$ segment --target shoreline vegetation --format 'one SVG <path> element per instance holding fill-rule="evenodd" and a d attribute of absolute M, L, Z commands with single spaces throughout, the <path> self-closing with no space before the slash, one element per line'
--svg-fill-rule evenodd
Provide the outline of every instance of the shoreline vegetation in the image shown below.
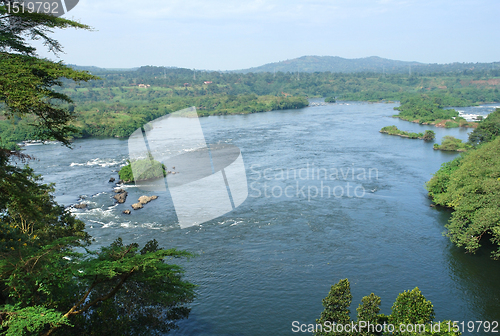
<path fill-rule="evenodd" d="M 91 27 L 78 22 L 40 12 L 26 13 L 22 11 L 7 10 L 7 6 L 17 3 L 10 1 L 0 3 L 1 40 L 0 45 L 0 325 L 1 335 L 137 335 L 163 334 L 178 328 L 177 321 L 190 317 L 191 303 L 196 297 L 195 285 L 185 279 L 183 267 L 172 262 L 193 257 L 192 253 L 174 248 L 162 248 L 154 238 L 141 246 L 133 241 L 128 243 L 112 234 L 100 247 L 90 247 L 94 240 L 86 230 L 86 224 L 56 202 L 54 184 L 45 184 L 41 175 L 37 175 L 27 163 L 35 158 L 4 147 L 17 137 L 23 136 L 20 140 L 56 140 L 67 147 L 71 146 L 69 136 L 78 131 L 74 126 L 75 117 L 74 100 L 59 91 L 65 82 L 80 85 L 97 78 L 87 72 L 78 71 L 61 63 L 37 56 L 37 49 L 30 44 L 34 40 L 41 40 L 42 44 L 56 54 L 62 51 L 60 43 L 48 35 L 55 29 L 77 28 L 91 31 Z M 140 197 L 140 205 L 151 201 L 154 197 Z M 126 197 L 125 191 L 117 200 Z"/>
<path fill-rule="evenodd" d="M 435 132 L 431 130 L 426 130 L 423 134 L 422 132 L 420 133 L 408 132 L 400 130 L 394 125 L 390 126 L 385 126 L 378 132 L 390 135 L 396 135 L 405 138 L 415 139 L 419 139 L 427 141 L 431 141 L 434 140 L 435 136 Z"/>
<path fill-rule="evenodd" d="M 195 71 L 187 69 L 145 66 L 133 71 L 109 70 L 97 69 L 92 75 L 100 78 L 85 82 L 73 82 L 63 78 L 57 92 L 70 98 L 70 102 L 53 99 L 55 105 L 70 112 L 72 120 L 69 125 L 75 128 L 71 134 L 72 138 L 99 137 L 127 137 L 135 130 L 151 120 L 190 106 L 196 106 L 199 116 L 245 114 L 276 110 L 296 109 L 308 106 L 308 98 L 326 97 L 326 102 L 341 101 L 357 101 L 378 102 L 401 101 L 398 117 L 404 120 L 443 127 L 476 127 L 476 123 L 461 118 L 455 110 L 446 109 L 451 106 L 472 106 L 480 103 L 500 101 L 500 70 L 465 70 L 458 72 L 446 72 L 430 74 L 385 74 L 365 72 L 353 73 L 335 73 L 325 72 L 296 74 L 279 72 L 273 73 L 240 73 L 209 71 Z M 0 106 L 0 145 L 13 149 L 22 140 L 52 140 L 47 135 L 38 131 L 33 125 L 39 121 L 36 116 L 27 115 L 23 118 L 4 118 L 5 110 Z"/>
<path fill-rule="evenodd" d="M 496 260 L 500 259 L 500 128 L 500 107 L 493 111 L 469 135 L 469 142 L 463 145 L 469 149 L 451 161 L 444 163 L 441 167 L 427 183 L 426 187 L 429 196 L 436 205 L 442 206 L 453 210 L 452 215 L 446 226 L 446 234 L 455 245 L 464 248 L 467 253 L 474 253 L 485 245 L 492 246 L 491 257 Z M 439 149 L 461 146 L 461 142 L 451 137 L 445 137 Z"/>
<path fill-rule="evenodd" d="M 88 25 L 46 14 L 8 11 L 8 15 L 0 15 L 0 26 L 9 27 L 16 21 L 16 29 L 3 29 L 0 47 L 0 65 L 2 76 L 0 89 L 0 179 L 0 333 L 8 335 L 143 335 L 164 334 L 179 328 L 178 322 L 189 317 L 192 303 L 196 296 L 196 286 L 186 279 L 183 266 L 173 261 L 194 257 L 193 253 L 175 248 L 162 248 L 154 238 L 141 246 L 136 242 L 127 243 L 117 236 L 112 243 L 93 250 L 90 246 L 94 240 L 86 231 L 86 224 L 54 201 L 54 184 L 45 184 L 27 163 L 32 157 L 6 148 L 17 140 L 56 140 L 70 148 L 70 136 L 126 136 L 148 121 L 188 106 L 195 106 L 205 115 L 232 113 L 251 113 L 268 109 L 288 109 L 307 104 L 306 96 L 343 96 L 354 100 L 418 98 L 413 95 L 421 89 L 446 88 L 451 98 L 446 102 L 437 101 L 443 91 L 429 98 L 440 108 L 459 99 L 465 104 L 487 101 L 500 101 L 497 84 L 474 83 L 475 78 L 500 77 L 499 70 L 443 75 L 436 80 L 426 76 L 378 75 L 359 73 L 345 76 L 319 73 L 296 76 L 292 74 L 235 74 L 211 73 L 209 78 L 200 73 L 197 83 L 191 82 L 191 72 L 166 72 L 166 68 L 144 67 L 135 72 L 98 74 L 105 80 L 100 81 L 93 75 L 38 56 L 30 41 L 39 40 L 54 53 L 61 52 L 61 44 L 47 35 L 55 29 L 76 28 L 90 30 Z M 451 241 L 472 253 L 481 246 L 481 240 L 488 238 L 499 247 L 492 257 L 500 258 L 500 111 L 499 108 L 472 132 L 468 142 L 475 148 L 442 167 L 427 185 L 430 195 L 437 204 L 453 208 L 454 212 L 447 227 Z M 431 303 L 416 289 L 399 294 L 389 316 L 379 314 L 380 298 L 374 295 L 364 297 L 358 311 L 358 320 L 378 322 L 430 324 L 421 332 L 438 335 L 429 327 L 435 316 Z M 345 279 L 334 285 L 324 302 L 325 310 L 318 321 L 348 322 L 351 297 L 349 281 Z M 136 179 L 147 179 L 165 175 L 166 167 L 151 158 L 130 162 L 130 174 L 136 168 L 144 173 Z M 139 208 L 157 197 L 142 195 L 133 206 Z M 115 199 L 120 203 L 128 194 L 122 190 Z M 6 4 L 1 3 L 0 12 L 7 13 Z"/>
<path fill-rule="evenodd" d="M 427 95 L 421 95 L 403 99 L 400 106 L 393 108 L 399 111 L 399 114 L 393 116 L 403 120 L 426 125 L 430 125 L 438 127 L 451 128 L 459 127 L 476 128 L 478 124 L 477 122 L 468 122 L 465 118 L 461 117 L 457 111 L 453 109 L 444 109 L 443 100 L 441 97 L 431 97 Z"/>
<path fill-rule="evenodd" d="M 463 143 L 462 140 L 456 138 L 452 136 L 445 136 L 442 140 L 441 145 L 435 143 L 433 147 L 434 150 L 451 151 L 464 152 L 473 147 L 471 145 L 467 143 Z"/>

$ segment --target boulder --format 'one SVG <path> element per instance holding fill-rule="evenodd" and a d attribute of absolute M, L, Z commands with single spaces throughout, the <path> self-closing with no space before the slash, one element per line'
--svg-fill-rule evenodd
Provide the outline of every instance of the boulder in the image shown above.
<path fill-rule="evenodd" d="M 115 180 L 114 176 L 113 178 L 112 176 L 109 180 L 109 183 L 116 181 Z"/>
<path fill-rule="evenodd" d="M 117 193 L 123 193 L 126 191 L 122 189 L 115 189 L 114 192 Z"/>
<path fill-rule="evenodd" d="M 124 192 L 126 191 L 119 193 L 118 193 L 114 196 L 115 200 L 119 203 L 124 203 L 126 200 L 126 198 L 128 194 L 128 192 Z"/>
<path fill-rule="evenodd" d="M 155 196 L 143 196 L 139 197 L 138 201 L 142 204 L 146 204 L 150 202 L 152 200 L 154 200 L 158 198 L 158 197 L 154 195 Z"/>
<path fill-rule="evenodd" d="M 131 214 L 131 212 L 128 208 L 127 210 L 125 210 L 124 209 L 123 214 L 127 214 L 127 215 Z"/>
<path fill-rule="evenodd" d="M 131 205 L 134 210 L 137 210 L 143 208 L 143 205 L 140 203 L 136 203 Z"/>

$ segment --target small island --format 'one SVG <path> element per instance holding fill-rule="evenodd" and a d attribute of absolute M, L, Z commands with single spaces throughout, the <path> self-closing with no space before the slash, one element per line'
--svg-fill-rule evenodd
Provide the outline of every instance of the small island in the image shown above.
<path fill-rule="evenodd" d="M 436 143 L 433 147 L 435 150 L 452 151 L 463 152 L 473 147 L 471 145 L 467 143 L 463 143 L 462 140 L 456 138 L 452 136 L 445 136 L 442 140 L 441 145 L 440 145 Z"/>
<path fill-rule="evenodd" d="M 147 158 L 133 161 L 128 161 L 128 165 L 122 167 L 118 173 L 121 180 L 127 183 L 138 181 L 143 181 L 156 179 L 167 176 L 166 166 L 161 163 L 155 160 L 151 157 Z M 134 172 L 140 172 L 139 176 L 134 176 Z"/>
<path fill-rule="evenodd" d="M 404 120 L 425 125 L 432 125 L 437 127 L 452 128 L 458 127 L 475 128 L 478 126 L 478 122 L 469 122 L 464 118 L 460 116 L 459 112 L 453 109 L 445 109 L 441 98 L 437 97 L 431 97 L 427 95 L 422 95 L 418 96 L 413 96 L 401 99 L 401 106 L 393 108 L 399 111 L 399 115 L 394 115 L 394 117 Z"/>
<path fill-rule="evenodd" d="M 324 101 L 327 103 L 336 103 L 336 101 L 335 97 L 326 97 Z"/>
<path fill-rule="evenodd" d="M 380 133 L 382 133 L 391 135 L 395 135 L 406 138 L 415 139 L 421 139 L 426 141 L 430 141 L 434 140 L 435 136 L 435 132 L 431 130 L 426 130 L 425 133 L 420 133 L 408 132 L 400 130 L 394 125 L 390 126 L 383 127 L 380 131 Z"/>

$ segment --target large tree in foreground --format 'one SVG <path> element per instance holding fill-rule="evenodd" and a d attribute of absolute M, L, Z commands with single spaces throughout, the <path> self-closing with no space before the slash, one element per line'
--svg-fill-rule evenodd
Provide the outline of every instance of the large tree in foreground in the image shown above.
<path fill-rule="evenodd" d="M 44 184 L 29 166 L 22 166 L 31 157 L 0 147 L 0 335 L 152 335 L 166 332 L 176 327 L 175 321 L 188 317 L 189 309 L 185 305 L 193 299 L 193 285 L 182 279 L 183 271 L 179 266 L 169 263 L 170 259 L 189 256 L 188 252 L 160 248 L 155 240 L 151 241 L 141 248 L 136 244 L 124 244 L 120 238 L 109 246 L 93 252 L 88 250 L 91 237 L 84 231 L 85 225 L 53 200 L 53 186 Z M 86 81 L 95 78 L 88 73 L 76 71 L 60 63 L 38 58 L 33 47 L 28 44 L 28 39 L 41 39 L 48 48 L 55 52 L 61 51 L 61 46 L 47 35 L 55 28 L 90 28 L 77 22 L 42 14 L 9 13 L 7 4 L 13 1 L 0 2 L 0 112 L 10 119 L 27 118 L 34 124 L 40 137 L 56 139 L 69 147 L 69 136 L 73 130 L 68 124 L 73 116 L 69 111 L 61 107 L 61 103 L 71 101 L 68 97 L 57 92 L 63 78 Z"/>

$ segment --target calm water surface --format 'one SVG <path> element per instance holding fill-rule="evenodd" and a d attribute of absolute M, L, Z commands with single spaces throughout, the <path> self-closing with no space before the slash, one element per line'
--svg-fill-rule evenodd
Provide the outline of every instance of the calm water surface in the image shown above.
<path fill-rule="evenodd" d="M 241 149 L 245 163 L 249 185 L 249 197 L 239 208 L 223 216 L 195 227 L 180 230 L 168 191 L 159 195 L 159 199 L 129 216 L 121 214 L 144 193 L 133 186 L 126 186 L 129 196 L 125 204 L 115 205 L 112 198 L 114 184 L 107 182 L 127 160 L 127 141 L 118 139 L 77 140 L 72 151 L 57 145 L 29 146 L 26 151 L 40 160 L 30 163 L 49 182 L 56 182 L 57 201 L 68 206 L 82 199 L 90 208 L 74 213 L 87 224 L 87 230 L 96 240 L 95 247 L 107 244 L 119 236 L 126 242 L 144 243 L 154 237 L 163 246 L 185 249 L 198 254 L 194 259 L 182 262 L 188 279 L 199 286 L 190 318 L 182 323 L 175 335 L 291 335 L 293 321 L 313 324 L 323 309 L 321 303 L 332 285 L 344 277 L 350 280 L 353 296 L 352 313 L 363 297 L 373 292 L 382 298 L 382 313 L 388 314 L 398 293 L 418 287 L 434 305 L 437 320 L 500 320 L 500 273 L 498 263 L 490 260 L 488 254 L 467 255 L 450 244 L 442 234 L 450 212 L 430 207 L 424 185 L 441 164 L 454 158 L 456 154 L 432 150 L 432 143 L 386 135 L 378 132 L 383 126 L 394 125 L 403 130 L 418 132 L 433 128 L 439 142 L 444 135 L 451 135 L 466 140 L 468 129 L 443 129 L 409 123 L 392 118 L 394 104 L 376 104 L 345 102 L 331 105 L 247 115 L 201 118 L 208 143 L 232 143 Z M 493 108 L 489 105 L 474 109 L 475 113 L 489 113 Z"/>

